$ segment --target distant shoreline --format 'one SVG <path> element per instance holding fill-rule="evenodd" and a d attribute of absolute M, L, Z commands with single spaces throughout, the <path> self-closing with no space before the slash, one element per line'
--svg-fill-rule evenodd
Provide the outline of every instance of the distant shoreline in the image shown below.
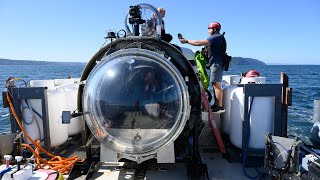
<path fill-rule="evenodd" d="M 47 61 L 27 60 L 18 60 L 6 59 L 0 58 L 0 65 L 85 65 L 88 63 L 86 62 L 59 62 Z M 232 57 L 231 65 L 277 65 L 281 66 L 290 65 L 306 65 L 304 66 L 312 65 L 319 66 L 320 64 L 295 64 L 275 63 L 266 63 L 262 61 L 256 59 L 250 58 L 236 57 Z"/>
<path fill-rule="evenodd" d="M 18 60 L 4 59 L 0 58 L 0 65 L 63 65 L 75 65 L 82 64 L 84 65 L 88 63 L 86 62 L 59 62 L 43 61 L 27 60 Z"/>
<path fill-rule="evenodd" d="M 81 64 L 85 64 L 88 62 L 58 62 L 44 61 L 26 60 L 18 60 L 4 59 L 0 58 L 0 65 L 58 65 L 64 64 L 74 65 Z M 250 58 L 236 57 L 232 57 L 232 59 L 231 64 L 234 65 L 268 65 L 262 61 L 256 59 Z"/>

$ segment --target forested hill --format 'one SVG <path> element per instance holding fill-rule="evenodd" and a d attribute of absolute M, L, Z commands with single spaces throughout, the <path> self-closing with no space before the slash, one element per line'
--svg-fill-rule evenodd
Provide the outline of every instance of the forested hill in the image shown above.
<path fill-rule="evenodd" d="M 4 59 L 0 58 L 0 65 L 48 65 L 71 64 L 84 64 L 84 62 L 55 62 L 43 61 L 25 60 L 16 60 Z M 236 57 L 232 57 L 232 61 L 231 64 L 234 65 L 265 65 L 267 64 L 259 60 L 251 58 Z"/>
<path fill-rule="evenodd" d="M 262 61 L 256 59 L 250 58 L 236 57 L 232 57 L 232 61 L 231 64 L 234 65 L 265 65 L 267 64 Z"/>
<path fill-rule="evenodd" d="M 68 64 L 85 64 L 82 62 L 56 62 L 42 61 L 26 60 L 18 60 L 4 59 L 0 58 L 0 65 L 51 65 Z"/>

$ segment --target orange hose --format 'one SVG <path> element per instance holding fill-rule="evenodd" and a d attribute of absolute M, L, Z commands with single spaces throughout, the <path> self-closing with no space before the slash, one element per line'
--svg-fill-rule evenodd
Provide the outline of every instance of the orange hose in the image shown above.
<path fill-rule="evenodd" d="M 39 140 L 35 141 L 32 139 L 23 127 L 20 120 L 17 115 L 13 107 L 13 104 L 10 98 L 8 92 L 7 97 L 7 99 L 12 113 L 16 121 L 26 137 L 34 144 L 36 148 L 34 150 L 30 145 L 26 144 L 22 144 L 22 147 L 28 148 L 36 157 L 36 162 L 38 167 L 40 168 L 44 168 L 48 165 L 51 170 L 55 170 L 58 171 L 63 174 L 68 174 L 72 168 L 73 166 L 78 160 L 77 156 L 76 156 L 69 158 L 65 158 L 58 156 L 56 156 L 50 153 L 41 147 L 40 142 Z M 44 153 L 50 157 L 52 158 L 48 161 L 40 157 L 40 151 L 44 152 Z"/>

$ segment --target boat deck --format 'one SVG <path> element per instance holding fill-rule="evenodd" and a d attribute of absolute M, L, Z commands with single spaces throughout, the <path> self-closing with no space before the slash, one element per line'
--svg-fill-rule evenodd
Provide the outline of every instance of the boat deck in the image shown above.
<path fill-rule="evenodd" d="M 143 180 L 147 179 L 154 180 L 161 180 L 165 179 L 170 180 L 172 179 L 177 180 L 183 180 L 190 179 L 190 168 L 194 168 L 192 165 L 184 163 L 166 164 L 158 164 L 154 163 L 139 165 L 135 163 L 129 162 L 101 162 L 96 164 L 94 168 L 93 167 L 94 172 L 90 178 L 91 179 L 125 180 Z M 223 157 L 219 150 L 219 147 L 211 129 L 210 125 L 205 120 L 205 125 L 201 133 L 199 141 L 199 149 L 202 161 L 207 167 L 208 176 L 210 180 L 221 179 L 233 179 L 231 180 L 238 179 L 236 180 L 248 179 L 243 172 L 243 168 L 241 163 L 236 161 L 232 162 L 228 161 L 228 159 Z M 70 156 L 76 155 L 80 158 L 85 158 L 85 151 L 81 147 L 82 151 L 79 150 Z M 246 168 L 247 172 L 252 176 L 256 176 L 258 174 L 254 168 Z M 216 117 L 217 124 L 219 127 L 219 117 Z M 82 179 L 87 175 L 81 176 L 75 179 Z M 206 179 L 206 177 L 198 177 L 195 179 Z M 149 169 L 145 171 L 141 171 L 141 169 Z M 68 176 L 64 177 L 67 178 Z"/>
<path fill-rule="evenodd" d="M 97 179 L 120 180 L 142 180 L 146 179 L 155 180 L 165 180 L 163 179 L 172 180 L 170 179 L 179 180 L 184 180 L 189 179 L 188 168 L 186 164 L 179 163 L 173 164 L 164 164 L 151 169 L 144 173 L 140 173 L 137 169 L 131 168 L 126 168 L 124 162 L 112 163 L 104 162 L 99 165 L 96 172 L 92 176 L 90 179 Z M 204 153 L 200 155 L 202 155 L 204 163 L 206 163 L 208 170 L 208 175 L 210 180 L 227 179 L 238 180 L 242 180 L 249 179 L 244 176 L 242 168 L 242 164 L 238 163 L 229 163 L 228 161 L 217 154 Z M 252 175 L 256 175 L 257 173 L 254 169 L 250 168 L 246 171 Z M 199 177 L 199 179 L 205 179 L 203 176 L 203 178 Z M 77 178 L 81 180 L 81 177 Z"/>

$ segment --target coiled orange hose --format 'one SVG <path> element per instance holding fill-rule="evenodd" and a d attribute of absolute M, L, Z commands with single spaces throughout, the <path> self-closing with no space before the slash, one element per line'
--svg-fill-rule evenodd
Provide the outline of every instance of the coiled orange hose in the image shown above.
<path fill-rule="evenodd" d="M 32 139 L 23 127 L 20 120 L 15 111 L 13 107 L 13 104 L 9 96 L 9 93 L 7 93 L 7 100 L 9 104 L 12 113 L 16 121 L 26 137 L 35 145 L 36 149 L 33 149 L 30 145 L 26 144 L 22 144 L 22 146 L 28 148 L 36 157 L 36 162 L 38 167 L 41 168 L 49 168 L 49 169 L 58 171 L 63 174 L 68 174 L 72 168 L 73 166 L 78 160 L 77 156 L 76 156 L 69 158 L 65 158 L 58 156 L 56 156 L 50 153 L 41 147 L 40 142 L 39 140 L 35 141 Z M 48 161 L 40 157 L 40 151 L 44 152 L 44 153 L 50 157 L 52 158 Z"/>

